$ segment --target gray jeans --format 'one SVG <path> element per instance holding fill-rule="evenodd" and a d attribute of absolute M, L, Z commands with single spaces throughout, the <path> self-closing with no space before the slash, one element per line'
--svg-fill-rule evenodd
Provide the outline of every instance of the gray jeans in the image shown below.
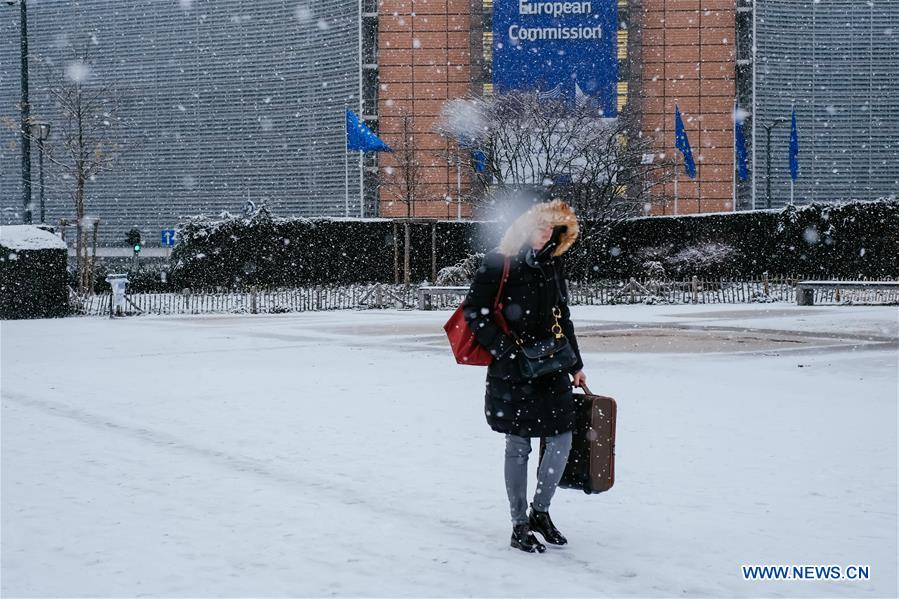
<path fill-rule="evenodd" d="M 527 506 L 527 474 L 528 456 L 532 450 L 530 438 L 507 434 L 506 439 L 504 475 L 513 524 L 528 523 Z M 546 450 L 538 469 L 536 489 L 533 504 L 538 511 L 548 511 L 551 501 L 565 468 L 572 442 L 572 432 L 566 432 L 558 435 L 546 438 Z"/>

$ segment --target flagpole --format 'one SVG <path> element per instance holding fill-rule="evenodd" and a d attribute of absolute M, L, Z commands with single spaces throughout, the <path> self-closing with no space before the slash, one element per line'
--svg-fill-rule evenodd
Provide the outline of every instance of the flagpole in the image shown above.
<path fill-rule="evenodd" d="M 360 149 L 359 156 L 360 182 L 360 202 L 359 217 L 364 219 L 364 192 L 363 185 L 364 163 L 364 152 Z"/>
<path fill-rule="evenodd" d="M 362 35 L 363 29 L 362 25 L 363 15 L 363 4 L 362 0 L 358 0 L 358 45 L 359 79 L 358 89 L 359 97 L 359 118 L 364 124 L 363 81 L 363 48 Z M 364 217 L 364 168 L 363 151 L 360 149 L 359 160 L 359 184 L 360 218 Z"/>
<path fill-rule="evenodd" d="M 348 148 L 346 147 L 348 138 L 347 121 L 347 112 L 348 108 L 345 104 L 344 126 L 345 130 L 345 147 L 344 151 L 345 155 L 345 216 L 348 217 L 349 211 L 349 203 L 348 196 L 349 198 L 348 185 Z"/>
<path fill-rule="evenodd" d="M 677 160 L 675 160 L 674 167 L 675 174 L 674 185 L 674 193 L 675 197 L 674 210 L 674 214 L 678 216 L 678 203 L 679 199 L 678 190 L 678 185 L 679 175 L 677 167 Z"/>
<path fill-rule="evenodd" d="M 457 157 L 457 217 L 457 221 L 461 221 L 461 153 Z"/>
<path fill-rule="evenodd" d="M 794 205 L 794 182 L 795 184 L 794 171 L 796 176 L 798 176 L 798 164 L 797 160 L 798 148 L 798 134 L 796 125 L 795 108 L 794 102 L 791 112 L 791 126 L 789 147 L 790 165 L 790 205 Z M 796 167 L 794 170 L 794 163 Z"/>
<path fill-rule="evenodd" d="M 751 109 L 752 125 L 752 162 L 751 185 L 751 209 L 756 210 L 756 173 L 757 169 L 756 158 L 756 146 L 757 138 L 756 133 L 757 111 L 757 103 L 756 99 L 757 95 L 757 48 L 758 44 L 757 31 L 757 5 L 753 1 L 752 10 L 752 45 L 751 49 L 752 57 L 752 105 Z"/>

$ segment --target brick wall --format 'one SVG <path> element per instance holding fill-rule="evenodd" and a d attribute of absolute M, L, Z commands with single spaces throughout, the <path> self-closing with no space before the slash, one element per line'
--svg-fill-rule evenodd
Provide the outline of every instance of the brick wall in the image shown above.
<path fill-rule="evenodd" d="M 642 0 L 632 2 L 631 10 L 638 8 L 640 17 L 632 26 L 631 53 L 637 52 L 629 93 L 636 97 L 643 120 L 643 131 L 659 139 L 658 151 L 674 156 L 674 106 L 679 104 L 697 165 L 697 179 L 689 180 L 680 168 L 678 213 L 731 211 L 733 154 L 731 117 L 735 90 L 735 0 Z M 423 168 L 421 194 L 415 206 L 415 216 L 447 217 L 456 215 L 456 173 L 445 157 L 454 150 L 450 142 L 432 131 L 445 100 L 467 95 L 471 90 L 472 74 L 479 75 L 479 61 L 471 59 L 471 0 L 379 0 L 379 131 L 383 139 L 394 147 L 402 147 L 403 115 L 410 115 L 414 137 L 413 144 Z M 382 170 L 381 216 L 405 216 L 407 207 L 398 188 Z M 653 203 L 653 214 L 671 214 L 674 208 L 673 201 Z M 396 167 L 396 157 L 383 153 L 380 158 L 382 167 Z M 672 183 L 657 189 L 670 200 L 675 196 Z M 463 203 L 463 216 L 471 216 L 470 207 Z M 463 196 L 469 187 L 463 172 Z M 454 203 L 447 207 L 445 197 L 450 196 Z"/>
<path fill-rule="evenodd" d="M 380 0 L 378 8 L 379 18 L 378 58 L 380 82 L 378 107 L 380 136 L 395 149 L 403 147 L 404 116 L 410 116 L 409 127 L 413 133 L 412 146 L 422 167 L 422 183 L 414 207 L 415 217 L 456 217 L 457 184 L 456 169 L 445 158 L 454 151 L 452 144 L 433 130 L 446 100 L 467 95 L 471 87 L 470 26 L 470 0 Z M 380 214 L 385 217 L 406 216 L 407 206 L 399 187 L 391 182 L 391 176 L 382 168 Z M 400 175 L 396 155 L 384 153 L 380 157 L 381 166 L 394 169 L 393 180 Z M 470 214 L 469 206 L 463 204 L 463 217 Z M 463 195 L 468 185 L 463 171 Z M 446 197 L 452 197 L 453 203 L 447 206 Z"/>
<path fill-rule="evenodd" d="M 727 211 L 732 209 L 733 130 L 731 122 L 735 88 L 735 0 L 642 0 L 642 27 L 640 92 L 644 131 L 659 138 L 659 150 L 669 157 L 674 156 L 674 107 L 679 104 L 697 167 L 697 178 L 691 181 L 683 172 L 680 152 L 676 154 L 680 167 L 678 213 Z M 654 203 L 653 214 L 672 214 L 673 201 Z M 673 183 L 657 189 L 670 199 L 674 197 Z"/>

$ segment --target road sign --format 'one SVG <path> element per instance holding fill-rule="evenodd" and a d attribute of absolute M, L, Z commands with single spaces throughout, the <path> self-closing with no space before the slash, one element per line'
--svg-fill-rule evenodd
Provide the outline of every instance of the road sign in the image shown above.
<path fill-rule="evenodd" d="M 176 232 L 174 229 L 165 229 L 161 231 L 161 245 L 164 247 L 174 247 L 175 244 Z"/>

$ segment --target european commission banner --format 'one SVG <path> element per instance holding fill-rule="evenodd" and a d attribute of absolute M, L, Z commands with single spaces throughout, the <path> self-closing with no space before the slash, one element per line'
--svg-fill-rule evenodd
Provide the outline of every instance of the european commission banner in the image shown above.
<path fill-rule="evenodd" d="M 617 115 L 617 81 L 618 77 L 617 40 L 618 23 L 617 0 L 568 1 L 494 0 L 493 21 L 493 84 L 498 93 L 514 90 L 536 90 L 549 99 L 566 99 L 579 103 L 594 102 L 608 118 Z"/>

